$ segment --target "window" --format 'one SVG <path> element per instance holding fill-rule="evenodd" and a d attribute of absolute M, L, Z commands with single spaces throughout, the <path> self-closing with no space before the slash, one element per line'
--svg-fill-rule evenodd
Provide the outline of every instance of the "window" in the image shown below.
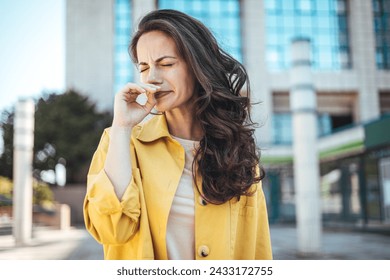
<path fill-rule="evenodd" d="M 375 35 L 376 41 L 376 63 L 378 69 L 390 69 L 390 1 L 386 0 L 373 0 L 374 22 L 374 26 L 376 37 Z"/>
<path fill-rule="evenodd" d="M 273 137 L 273 143 L 276 144 L 286 144 L 284 145 L 292 144 L 293 138 L 292 115 L 289 113 L 276 113 L 273 115 L 272 124 L 273 128 L 272 130 L 274 134 Z M 335 128 L 332 123 L 333 117 L 328 114 L 319 114 L 317 117 L 317 132 L 318 136 L 326 135 L 331 133 L 333 128 Z"/>
<path fill-rule="evenodd" d="M 222 49 L 238 60 L 242 62 L 242 55 L 240 21 L 240 0 L 162 0 L 158 0 L 158 9 L 173 9 L 181 11 L 196 18 L 202 22 L 211 30 L 218 41 Z"/>
<path fill-rule="evenodd" d="M 132 24 L 131 21 L 131 0 L 115 0 L 115 34 L 114 41 L 115 39 L 114 58 L 114 91 L 115 93 L 127 83 L 133 80 L 133 67 L 132 62 L 128 53 L 128 48 L 130 41 Z"/>
<path fill-rule="evenodd" d="M 312 45 L 312 61 L 314 69 L 321 70 L 332 70 L 347 69 L 351 67 L 351 60 L 349 43 L 348 24 L 347 18 L 348 14 L 346 0 L 307 0 L 287 1 L 265 0 L 266 22 L 266 43 L 267 47 L 266 58 L 269 70 L 279 71 L 290 68 L 290 48 L 292 39 L 296 37 L 305 37 L 310 38 Z M 278 60 L 275 58 L 277 53 Z"/>

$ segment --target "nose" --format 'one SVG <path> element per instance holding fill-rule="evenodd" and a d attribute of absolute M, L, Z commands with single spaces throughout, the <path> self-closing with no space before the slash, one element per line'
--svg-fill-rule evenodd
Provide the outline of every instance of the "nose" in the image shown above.
<path fill-rule="evenodd" d="M 159 72 L 155 67 L 151 67 L 149 70 L 148 77 L 147 75 L 147 80 L 146 82 L 150 84 L 154 84 L 157 85 L 162 84 L 162 79 Z"/>

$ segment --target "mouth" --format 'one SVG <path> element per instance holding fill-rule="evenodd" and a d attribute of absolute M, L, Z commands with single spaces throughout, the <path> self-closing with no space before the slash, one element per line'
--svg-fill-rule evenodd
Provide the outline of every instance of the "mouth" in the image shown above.
<path fill-rule="evenodd" d="M 160 91 L 155 93 L 155 98 L 158 99 L 162 97 L 167 95 L 173 91 Z"/>

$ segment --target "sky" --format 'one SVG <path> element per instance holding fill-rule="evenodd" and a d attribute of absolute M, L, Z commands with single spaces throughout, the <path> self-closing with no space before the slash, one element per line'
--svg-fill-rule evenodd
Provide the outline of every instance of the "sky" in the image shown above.
<path fill-rule="evenodd" d="M 65 0 L 0 0 L 0 111 L 9 110 L 14 106 L 20 98 L 38 97 L 44 92 L 60 92 L 64 90 L 65 82 Z M 2 132 L 0 128 L 0 155 L 3 151 L 3 145 Z"/>
<path fill-rule="evenodd" d="M 0 0 L 0 112 L 15 105 L 19 98 L 34 97 L 40 96 L 44 91 L 55 92 L 60 92 L 64 89 L 65 77 L 65 0 Z"/>

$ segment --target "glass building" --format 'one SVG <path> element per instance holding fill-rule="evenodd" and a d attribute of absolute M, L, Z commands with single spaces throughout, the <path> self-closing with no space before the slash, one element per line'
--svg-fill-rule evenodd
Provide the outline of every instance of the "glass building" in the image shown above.
<path fill-rule="evenodd" d="M 271 0 L 265 0 L 266 27 L 266 54 L 267 66 L 270 71 L 282 71 L 290 68 L 290 47 L 291 41 L 295 38 L 307 38 L 311 40 L 312 60 L 312 66 L 315 71 L 337 71 L 351 68 L 351 64 L 350 45 L 348 31 L 348 12 L 346 0 L 299 0 L 293 1 Z M 292 142 L 291 114 L 287 113 L 275 113 L 273 116 L 272 126 L 273 130 L 273 142 L 276 144 L 287 144 Z M 320 114 L 318 118 L 319 135 L 324 135 L 329 134 L 335 129 L 343 125 L 348 125 L 352 123 L 352 119 L 346 119 L 340 124 L 335 122 L 329 114 Z"/>
<path fill-rule="evenodd" d="M 114 93 L 128 81 L 137 80 L 128 52 L 128 46 L 133 28 L 144 14 L 155 9 L 177 9 L 197 18 L 210 28 L 223 48 L 244 64 L 250 77 L 252 98 L 262 104 L 252 107 L 252 117 L 261 125 L 255 132 L 260 148 L 264 148 L 261 159 L 267 175 L 263 185 L 269 208 L 270 221 L 295 220 L 295 195 L 292 144 L 292 118 L 290 104 L 291 83 L 290 78 L 290 49 L 292 40 L 301 37 L 310 39 L 313 88 L 316 94 L 317 106 L 318 153 L 320 164 L 320 182 L 323 219 L 356 223 L 390 222 L 390 196 L 383 195 L 390 192 L 389 178 L 390 170 L 390 140 L 387 133 L 390 121 L 390 0 L 148 0 L 67 0 L 67 85 L 89 95 L 103 108 L 112 110 Z"/>

